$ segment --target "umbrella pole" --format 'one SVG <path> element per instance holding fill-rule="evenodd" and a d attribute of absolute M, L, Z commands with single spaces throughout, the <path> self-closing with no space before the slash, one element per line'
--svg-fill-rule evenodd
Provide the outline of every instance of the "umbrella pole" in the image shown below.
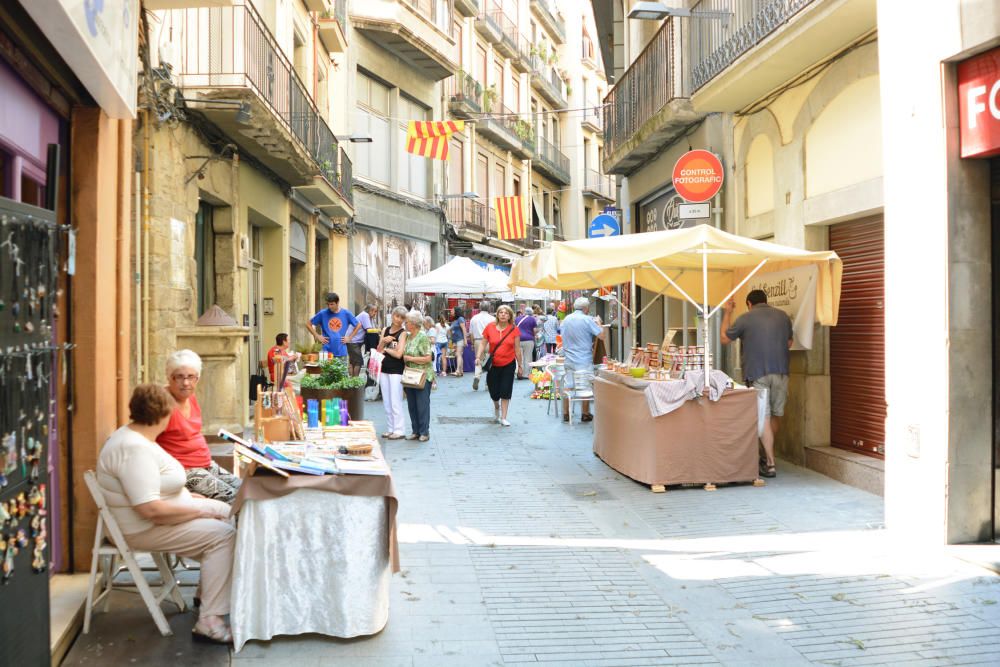
<path fill-rule="evenodd" d="M 702 262 L 703 274 L 703 326 L 704 362 L 703 366 L 704 374 L 704 389 L 708 390 L 710 386 L 711 361 L 710 356 L 710 341 L 709 337 L 710 333 L 709 323 L 711 314 L 709 310 L 707 244 L 703 244 Z"/>
<path fill-rule="evenodd" d="M 631 270 L 630 295 L 630 306 L 633 311 L 636 307 L 636 294 L 635 271 L 634 266 Z M 635 347 L 638 343 L 636 336 L 637 332 L 637 317 L 633 316 L 630 323 L 631 325 L 633 341 L 633 347 Z"/>

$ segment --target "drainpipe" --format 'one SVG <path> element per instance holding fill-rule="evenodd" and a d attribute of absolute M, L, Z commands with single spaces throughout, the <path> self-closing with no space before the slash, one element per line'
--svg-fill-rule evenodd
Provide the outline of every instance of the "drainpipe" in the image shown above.
<path fill-rule="evenodd" d="M 144 349 L 142 333 L 143 329 L 142 302 L 142 287 L 144 276 L 142 265 L 142 180 L 141 171 L 136 170 L 134 174 L 134 221 L 132 254 L 134 263 L 133 290 L 134 325 L 136 346 L 135 357 L 138 361 L 137 376 L 137 383 L 145 383 L 144 369 L 142 364 Z"/>
<path fill-rule="evenodd" d="M 142 296 L 141 307 L 141 320 L 142 324 L 141 337 L 141 374 L 142 382 L 148 382 L 150 378 L 149 357 L 149 306 L 150 300 L 149 289 L 150 255 L 149 248 L 150 226 L 150 114 L 148 109 L 143 112 L 144 116 L 143 129 L 142 223 L 142 239 L 141 243 L 142 265 L 141 292 Z"/>

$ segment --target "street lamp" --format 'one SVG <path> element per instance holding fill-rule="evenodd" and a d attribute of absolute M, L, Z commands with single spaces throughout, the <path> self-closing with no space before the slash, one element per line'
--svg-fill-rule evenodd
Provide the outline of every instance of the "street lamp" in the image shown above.
<path fill-rule="evenodd" d="M 336 138 L 339 141 L 348 141 L 351 143 L 371 143 L 374 141 L 370 135 L 360 135 L 355 133 L 355 134 L 344 136 L 337 135 Z"/>
<path fill-rule="evenodd" d="M 719 19 L 727 22 L 733 15 L 733 11 L 702 10 L 696 11 L 686 8 L 679 8 L 669 7 L 662 2 L 653 0 L 640 0 L 634 4 L 627 15 L 628 19 L 647 20 L 662 20 L 668 17 L 689 17 Z"/>

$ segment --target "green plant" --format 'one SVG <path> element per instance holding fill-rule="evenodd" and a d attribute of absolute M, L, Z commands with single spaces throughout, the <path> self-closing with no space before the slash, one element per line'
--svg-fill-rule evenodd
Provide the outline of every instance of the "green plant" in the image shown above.
<path fill-rule="evenodd" d="M 339 358 L 335 358 L 321 362 L 319 374 L 306 375 L 302 380 L 301 386 L 305 388 L 335 390 L 350 390 L 364 387 L 366 380 L 362 377 L 349 376 L 347 362 Z"/>
<path fill-rule="evenodd" d="M 567 97 L 571 95 L 572 95 L 572 89 L 571 85 L 567 83 L 565 87 L 565 93 Z"/>
<path fill-rule="evenodd" d="M 294 349 L 301 354 L 317 354 L 322 348 L 322 344 L 314 340 L 307 342 L 299 343 L 294 346 Z"/>
<path fill-rule="evenodd" d="M 519 118 L 514 125 L 515 134 L 523 141 L 534 142 L 534 128 L 530 123 Z"/>
<path fill-rule="evenodd" d="M 491 84 L 483 93 L 483 108 L 485 112 L 490 112 L 492 109 L 494 104 L 498 97 L 498 93 L 495 84 Z"/>

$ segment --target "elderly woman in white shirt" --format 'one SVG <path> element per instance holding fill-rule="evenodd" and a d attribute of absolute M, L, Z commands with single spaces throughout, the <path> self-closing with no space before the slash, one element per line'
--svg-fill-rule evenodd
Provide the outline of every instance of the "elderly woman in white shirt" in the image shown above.
<path fill-rule="evenodd" d="M 201 604 L 199 618 L 192 631 L 195 639 L 225 644 L 232 643 L 232 634 L 224 616 L 230 612 L 231 573 L 236 531 L 229 521 L 229 504 L 192 494 L 185 488 L 186 476 L 182 465 L 156 444 L 155 439 L 166 427 L 175 406 L 174 400 L 163 386 L 149 384 L 137 386 L 129 403 L 131 422 L 113 433 L 105 443 L 99 456 L 96 475 L 110 508 L 130 547 L 138 550 L 167 552 L 201 561 Z"/>

